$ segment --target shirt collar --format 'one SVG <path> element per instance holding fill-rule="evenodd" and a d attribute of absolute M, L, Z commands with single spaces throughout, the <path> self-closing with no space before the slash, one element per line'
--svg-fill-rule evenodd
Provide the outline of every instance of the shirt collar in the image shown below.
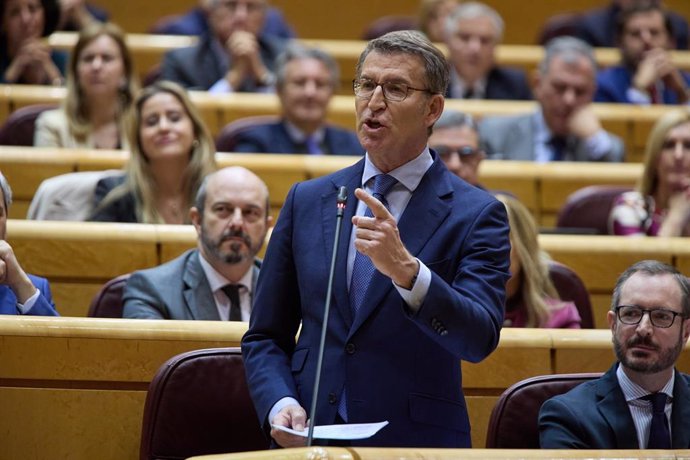
<path fill-rule="evenodd" d="M 200 252 L 198 252 L 199 261 L 203 271 L 207 279 L 212 292 L 215 293 L 226 285 L 232 283 L 213 268 L 211 264 L 204 258 Z M 237 284 L 243 285 L 251 295 L 252 288 L 253 264 L 242 277 Z"/>
<path fill-rule="evenodd" d="M 297 144 L 304 143 L 308 136 L 291 122 L 285 119 L 284 120 L 285 127 L 291 140 Z M 324 127 L 320 127 L 313 133 L 311 135 L 317 143 L 322 143 L 325 136 L 325 131 Z"/>
<path fill-rule="evenodd" d="M 427 145 L 417 157 L 412 160 L 387 173 L 392 176 L 410 192 L 414 192 L 428 169 L 430 168 L 434 160 Z M 362 178 L 362 186 L 365 186 L 371 178 L 382 173 L 371 161 L 368 152 L 365 154 L 365 163 Z"/>
<path fill-rule="evenodd" d="M 460 77 L 455 68 L 451 65 L 451 70 L 450 74 L 453 97 L 461 98 L 469 88 L 466 82 Z M 485 76 L 476 81 L 472 88 L 474 94 L 476 99 L 485 97 L 485 95 L 487 80 Z"/>
<path fill-rule="evenodd" d="M 629 378 L 622 369 L 622 365 L 619 363 L 616 372 L 616 376 L 618 380 L 619 384 L 627 402 L 637 400 L 651 393 L 629 379 Z M 674 372 L 664 386 L 660 391 L 664 393 L 672 399 L 673 394 L 675 371 Z"/>

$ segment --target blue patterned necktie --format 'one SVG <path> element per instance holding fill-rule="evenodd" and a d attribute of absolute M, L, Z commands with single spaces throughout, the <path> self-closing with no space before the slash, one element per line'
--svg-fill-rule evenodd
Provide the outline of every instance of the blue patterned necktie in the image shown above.
<path fill-rule="evenodd" d="M 375 272 L 375 268 L 369 257 L 357 252 L 354 259 L 350 287 L 350 304 L 354 315 L 356 315 L 362 305 L 367 288 L 370 281 Z M 395 178 L 386 174 L 381 174 L 374 177 L 374 182 L 372 195 L 388 209 L 388 203 L 385 196 L 397 182 Z M 373 217 L 372 211 L 367 207 L 364 217 Z"/>
<path fill-rule="evenodd" d="M 362 254 L 357 251 L 354 259 L 350 287 L 350 306 L 355 317 L 362 304 L 369 283 L 375 271 L 375 268 L 369 257 Z M 395 178 L 386 174 L 380 174 L 374 177 L 374 182 L 372 194 L 378 200 L 388 209 L 388 203 L 385 196 L 397 182 Z M 344 421 L 348 420 L 346 397 L 346 392 L 344 388 L 340 399 L 337 412 Z M 364 217 L 374 217 L 371 209 L 367 207 Z"/>
<path fill-rule="evenodd" d="M 667 395 L 662 392 L 648 394 L 644 399 L 652 402 L 652 417 L 649 434 L 647 449 L 671 449 L 670 435 L 667 418 L 665 412 L 665 408 L 667 399 Z"/>

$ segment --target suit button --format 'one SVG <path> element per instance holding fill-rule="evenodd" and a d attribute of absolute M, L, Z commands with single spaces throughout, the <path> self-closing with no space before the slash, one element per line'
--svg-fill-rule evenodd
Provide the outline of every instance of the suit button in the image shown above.
<path fill-rule="evenodd" d="M 336 403 L 337 401 L 337 397 L 335 393 L 332 392 L 328 394 L 328 403 L 332 405 Z"/>
<path fill-rule="evenodd" d="M 356 350 L 356 348 L 355 344 L 351 343 L 348 343 L 345 348 L 346 353 L 350 355 L 354 354 Z"/>

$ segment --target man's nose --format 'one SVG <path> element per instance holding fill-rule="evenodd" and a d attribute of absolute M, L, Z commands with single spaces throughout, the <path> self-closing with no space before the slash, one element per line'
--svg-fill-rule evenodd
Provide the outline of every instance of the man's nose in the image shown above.
<path fill-rule="evenodd" d="M 654 326 L 651 321 L 650 313 L 644 313 L 641 319 L 636 328 L 637 334 L 644 336 L 650 336 L 653 331 Z"/>
<path fill-rule="evenodd" d="M 368 104 L 371 110 L 376 110 L 385 107 L 386 103 L 383 91 L 383 87 L 379 85 L 374 90 L 370 97 Z"/>
<path fill-rule="evenodd" d="M 232 211 L 228 224 L 232 227 L 242 226 L 244 222 L 242 210 L 241 208 L 237 207 Z"/>

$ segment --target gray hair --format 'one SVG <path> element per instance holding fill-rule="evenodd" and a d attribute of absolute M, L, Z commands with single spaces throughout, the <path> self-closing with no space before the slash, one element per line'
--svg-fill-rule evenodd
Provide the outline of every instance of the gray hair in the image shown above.
<path fill-rule="evenodd" d="M 7 180 L 4 175 L 0 171 L 0 189 L 3 195 L 3 204 L 6 212 L 9 211 L 9 207 L 12 202 L 12 191 L 10 186 Z"/>
<path fill-rule="evenodd" d="M 356 78 L 360 78 L 364 60 L 372 52 L 389 55 L 396 54 L 404 54 L 418 57 L 423 61 L 425 68 L 425 77 L 428 90 L 432 93 L 445 95 L 449 81 L 449 68 L 444 56 L 428 39 L 424 34 L 418 31 L 405 30 L 391 32 L 370 41 L 360 56 L 356 68 Z"/>
<path fill-rule="evenodd" d="M 435 129 L 454 128 L 460 128 L 466 126 L 478 133 L 478 124 L 472 115 L 452 109 L 446 109 L 435 123 L 434 127 Z"/>
<path fill-rule="evenodd" d="M 621 293 L 623 286 L 630 277 L 637 273 L 642 273 L 649 276 L 658 276 L 668 274 L 673 276 L 677 283 L 681 292 L 681 305 L 684 317 L 690 317 L 690 281 L 674 267 L 668 264 L 653 260 L 643 260 L 634 264 L 623 272 L 618 279 L 613 292 L 611 306 L 613 312 L 620 302 Z"/>
<path fill-rule="evenodd" d="M 596 74 L 597 68 L 597 64 L 594 55 L 593 48 L 585 42 L 577 38 L 569 36 L 557 37 L 549 41 L 545 46 L 545 55 L 539 66 L 539 71 L 541 75 L 546 75 L 553 60 L 557 57 L 562 59 L 567 63 L 571 63 L 582 57 L 588 60 L 592 67 L 594 73 Z"/>
<path fill-rule="evenodd" d="M 293 60 L 312 59 L 316 60 L 324 64 L 330 75 L 333 88 L 337 87 L 339 82 L 339 68 L 337 63 L 333 57 L 325 51 L 318 48 L 307 47 L 296 42 L 290 42 L 283 52 L 279 55 L 276 61 L 276 81 L 277 87 L 281 87 L 285 84 L 286 72 L 286 67 L 289 62 Z"/>
<path fill-rule="evenodd" d="M 505 26 L 503 20 L 496 10 L 485 4 L 477 2 L 462 3 L 453 9 L 451 13 L 447 18 L 445 22 L 445 32 L 450 35 L 456 33 L 459 29 L 458 21 L 462 20 L 475 19 L 481 17 L 488 17 L 493 24 L 496 34 L 495 39 L 498 44 L 502 39 Z"/>

